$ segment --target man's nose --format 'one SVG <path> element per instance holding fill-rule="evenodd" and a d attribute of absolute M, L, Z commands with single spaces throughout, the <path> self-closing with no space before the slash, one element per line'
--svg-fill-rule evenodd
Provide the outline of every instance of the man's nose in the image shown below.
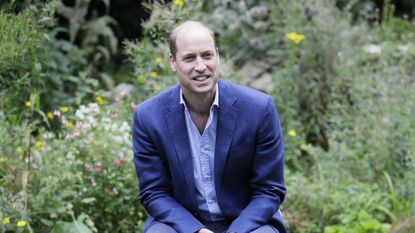
<path fill-rule="evenodd" d="M 205 63 L 201 57 L 199 57 L 196 59 L 195 70 L 198 72 L 204 72 L 206 69 L 206 67 Z"/>

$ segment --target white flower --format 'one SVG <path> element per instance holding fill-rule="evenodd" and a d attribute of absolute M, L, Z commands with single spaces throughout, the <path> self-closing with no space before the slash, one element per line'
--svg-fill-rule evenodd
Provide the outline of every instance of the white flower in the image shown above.
<path fill-rule="evenodd" d="M 123 121 L 119 130 L 122 132 L 128 132 L 130 131 L 130 127 L 128 123 L 125 121 Z"/>
<path fill-rule="evenodd" d="M 363 46 L 363 51 L 367 53 L 376 55 L 380 55 L 381 53 L 382 48 L 379 46 L 374 44 L 371 44 Z"/>
<path fill-rule="evenodd" d="M 76 122 L 76 128 L 83 129 L 83 125 L 82 122 Z"/>
<path fill-rule="evenodd" d="M 51 132 L 45 132 L 42 136 L 41 138 L 44 140 L 47 140 L 55 138 L 55 135 Z"/>
<path fill-rule="evenodd" d="M 128 144 L 129 145 L 131 140 L 130 137 L 130 135 L 128 134 L 124 134 L 123 139 L 124 144 Z"/>
<path fill-rule="evenodd" d="M 111 119 L 107 117 L 101 119 L 103 123 L 108 124 L 112 123 L 111 122 Z"/>
<path fill-rule="evenodd" d="M 112 189 L 113 194 L 117 195 L 118 193 L 117 189 L 115 188 Z"/>
<path fill-rule="evenodd" d="M 408 51 L 410 47 L 410 45 L 408 44 L 402 44 L 398 46 L 398 49 L 402 52 L 404 53 Z"/>
<path fill-rule="evenodd" d="M 115 132 L 117 131 L 119 127 L 117 126 L 119 125 L 114 124 L 112 126 L 111 124 L 111 128 L 110 131 Z"/>
<path fill-rule="evenodd" d="M 94 113 L 98 113 L 99 111 L 99 105 L 96 103 L 91 103 L 88 105 L 90 112 Z"/>
<path fill-rule="evenodd" d="M 72 151 L 70 151 L 66 154 L 66 158 L 69 160 L 72 160 L 74 157 L 74 155 Z"/>
<path fill-rule="evenodd" d="M 93 116 L 89 116 L 87 120 L 87 123 L 91 124 L 90 125 L 90 127 L 96 127 L 97 126 L 97 122 L 95 118 Z"/>
<path fill-rule="evenodd" d="M 65 117 L 65 116 L 62 115 L 61 118 L 61 123 L 64 125 L 66 125 L 68 122 Z"/>
<path fill-rule="evenodd" d="M 104 130 L 106 131 L 110 131 L 111 127 L 111 125 L 107 124 L 104 125 Z"/>
<path fill-rule="evenodd" d="M 83 105 L 81 105 L 77 111 L 76 110 L 75 116 L 82 120 L 83 118 L 84 120 L 84 114 L 86 111 L 86 107 Z"/>
<path fill-rule="evenodd" d="M 118 136 L 114 136 L 113 139 L 115 142 L 119 144 L 122 143 L 123 139 L 122 137 Z"/>

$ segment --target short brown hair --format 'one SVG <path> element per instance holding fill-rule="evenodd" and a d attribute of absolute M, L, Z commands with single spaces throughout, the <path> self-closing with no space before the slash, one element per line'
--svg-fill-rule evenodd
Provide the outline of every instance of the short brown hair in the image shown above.
<path fill-rule="evenodd" d="M 189 20 L 182 23 L 174 29 L 170 35 L 169 41 L 170 53 L 174 56 L 172 57 L 176 57 L 177 50 L 176 41 L 177 35 L 180 29 L 185 25 L 190 23 L 194 24 L 198 24 L 205 28 L 210 34 L 211 35 L 214 42 L 215 48 L 216 46 L 216 42 L 214 32 L 201 22 L 199 21 L 198 21 Z"/>

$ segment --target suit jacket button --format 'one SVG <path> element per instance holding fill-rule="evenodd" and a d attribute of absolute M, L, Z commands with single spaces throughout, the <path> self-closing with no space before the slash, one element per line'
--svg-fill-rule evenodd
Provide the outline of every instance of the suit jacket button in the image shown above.
<path fill-rule="evenodd" d="M 197 216 L 200 215 L 196 212 L 194 212 L 194 216 Z"/>

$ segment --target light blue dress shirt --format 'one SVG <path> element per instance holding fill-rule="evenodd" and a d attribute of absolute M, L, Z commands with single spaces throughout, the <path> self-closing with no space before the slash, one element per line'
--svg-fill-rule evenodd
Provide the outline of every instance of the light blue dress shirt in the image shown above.
<path fill-rule="evenodd" d="M 203 219 L 207 221 L 218 221 L 224 219 L 217 202 L 215 187 L 214 170 L 214 161 L 217 125 L 217 113 L 219 106 L 219 93 L 218 86 L 216 83 L 216 92 L 214 100 L 210 108 L 210 112 L 208 120 L 202 135 L 198 130 L 192 120 L 182 94 L 182 90 L 180 90 L 180 102 L 184 107 L 187 130 L 192 155 L 195 181 L 197 192 L 197 202 L 200 214 Z"/>

